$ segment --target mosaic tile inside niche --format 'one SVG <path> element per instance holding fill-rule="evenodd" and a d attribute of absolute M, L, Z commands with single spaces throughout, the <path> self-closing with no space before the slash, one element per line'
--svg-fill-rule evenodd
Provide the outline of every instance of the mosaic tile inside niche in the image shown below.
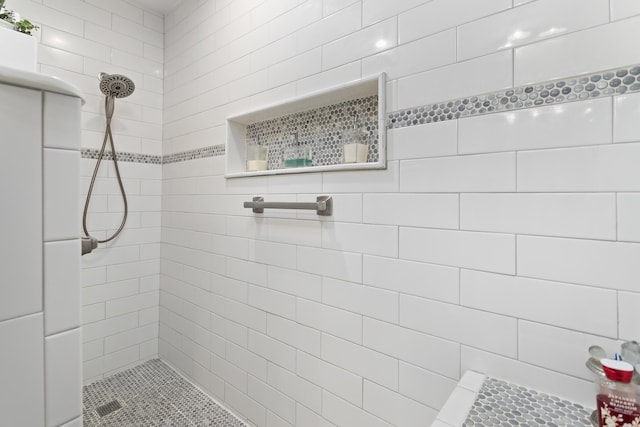
<path fill-rule="evenodd" d="M 379 156 L 378 145 L 378 95 L 351 100 L 328 106 L 276 118 L 248 125 L 246 137 L 248 141 L 254 142 L 269 147 L 268 160 L 268 170 L 283 168 L 283 157 L 285 148 L 294 146 L 294 134 L 298 133 L 298 141 L 300 145 L 310 145 L 312 149 L 313 166 L 323 166 L 343 163 L 342 138 L 342 132 L 353 127 L 353 113 L 357 114 L 358 127 L 364 129 L 369 135 L 369 143 L 368 162 L 377 162 Z"/>
<path fill-rule="evenodd" d="M 435 103 L 394 112 L 387 114 L 387 128 L 390 129 L 431 123 L 473 116 L 500 112 L 576 101 L 605 96 L 611 96 L 640 91 L 640 65 L 633 65 L 600 72 L 534 84 L 521 86 L 496 92 Z"/>
<path fill-rule="evenodd" d="M 578 404 L 500 380 L 488 377 L 483 384 L 463 426 L 467 427 L 506 426 L 527 426 L 531 427 L 542 426 L 552 427 L 565 426 L 591 426 L 590 417 L 591 411 Z"/>

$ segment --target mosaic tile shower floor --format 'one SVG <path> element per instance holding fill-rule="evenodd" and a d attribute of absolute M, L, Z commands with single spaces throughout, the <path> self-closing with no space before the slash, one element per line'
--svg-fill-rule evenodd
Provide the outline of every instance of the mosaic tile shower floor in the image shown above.
<path fill-rule="evenodd" d="M 245 427 L 247 426 L 183 378 L 174 370 L 157 358 L 130 369 L 83 387 L 83 414 L 85 427 L 101 426 L 172 427 L 202 426 L 215 427 Z M 96 409 L 114 400 L 123 407 L 100 418 Z"/>
<path fill-rule="evenodd" d="M 484 427 L 489 426 L 566 427 L 591 426 L 590 417 L 591 411 L 578 404 L 496 379 L 488 377 L 484 382 L 463 426 L 468 427 Z"/>

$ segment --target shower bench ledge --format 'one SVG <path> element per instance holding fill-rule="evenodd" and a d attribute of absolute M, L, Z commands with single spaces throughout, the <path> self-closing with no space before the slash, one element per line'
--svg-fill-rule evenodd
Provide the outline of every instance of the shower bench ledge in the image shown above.
<path fill-rule="evenodd" d="M 526 425 L 531 427 L 538 426 L 591 426 L 590 416 L 592 409 L 564 399 L 532 390 L 519 385 L 497 379 L 472 371 L 467 371 L 460 380 L 440 411 L 431 427 L 448 427 L 498 425 L 493 423 L 500 421 L 499 425 Z M 510 401 L 501 403 L 500 399 L 508 396 Z M 491 396 L 490 401 L 486 400 L 486 396 Z"/>

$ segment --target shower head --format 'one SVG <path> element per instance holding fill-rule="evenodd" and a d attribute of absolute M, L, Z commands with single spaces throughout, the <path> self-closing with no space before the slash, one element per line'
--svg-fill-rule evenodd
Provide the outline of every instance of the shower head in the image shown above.
<path fill-rule="evenodd" d="M 118 74 L 109 74 L 102 72 L 97 75 L 100 80 L 100 90 L 107 96 L 122 98 L 129 96 L 134 92 L 135 88 L 134 82 L 126 76 Z"/>

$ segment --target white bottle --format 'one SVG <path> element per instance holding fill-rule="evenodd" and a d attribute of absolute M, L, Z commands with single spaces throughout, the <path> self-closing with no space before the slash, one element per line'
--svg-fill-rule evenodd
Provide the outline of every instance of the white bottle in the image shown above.
<path fill-rule="evenodd" d="M 357 115 L 355 112 L 352 117 L 354 117 L 353 128 L 348 130 L 344 131 L 342 136 L 343 140 L 343 163 L 366 163 L 367 161 L 369 147 L 367 143 L 367 132 L 357 127 Z"/>
<path fill-rule="evenodd" d="M 259 145 L 256 143 L 247 143 L 246 148 L 246 171 L 258 171 L 267 170 L 268 168 L 267 155 L 268 157 L 268 147 Z"/>

